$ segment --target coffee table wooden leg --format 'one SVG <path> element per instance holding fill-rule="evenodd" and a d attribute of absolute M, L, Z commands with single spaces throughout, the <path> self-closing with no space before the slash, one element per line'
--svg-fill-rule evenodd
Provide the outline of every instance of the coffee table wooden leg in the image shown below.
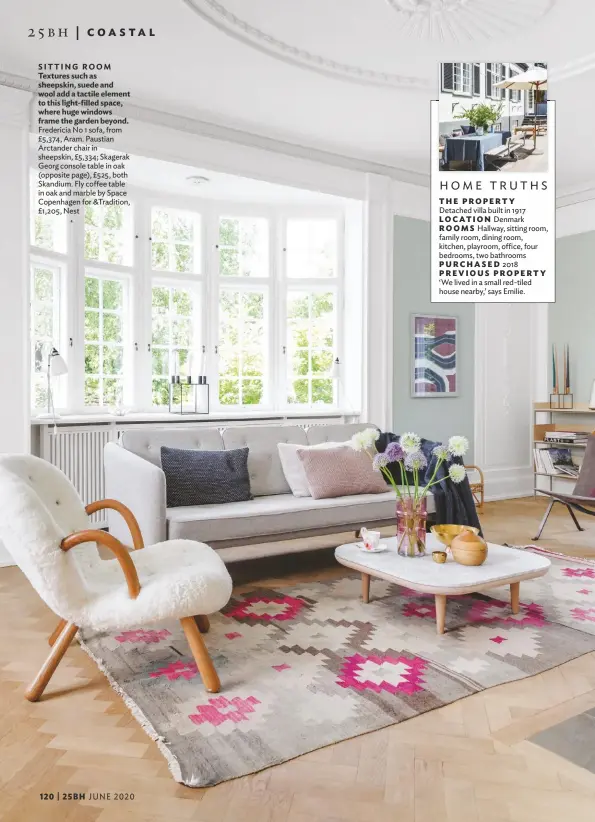
<path fill-rule="evenodd" d="M 369 602 L 370 574 L 361 573 L 362 583 L 362 599 L 365 604 Z"/>
<path fill-rule="evenodd" d="M 513 614 L 518 614 L 520 610 L 520 582 L 510 583 L 511 609 Z"/>
<path fill-rule="evenodd" d="M 436 623 L 437 631 L 438 634 L 443 634 L 445 628 L 446 606 L 446 596 L 437 594 L 435 597 Z"/>

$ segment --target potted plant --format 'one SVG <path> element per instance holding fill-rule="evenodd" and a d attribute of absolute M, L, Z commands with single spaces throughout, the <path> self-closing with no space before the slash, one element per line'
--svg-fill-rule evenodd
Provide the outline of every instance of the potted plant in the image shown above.
<path fill-rule="evenodd" d="M 476 133 L 480 136 L 496 122 L 500 118 L 503 108 L 502 102 L 497 106 L 485 103 L 481 103 L 475 105 L 468 109 L 464 109 L 459 113 L 455 115 L 455 119 L 464 119 L 468 120 L 469 124 L 475 128 Z"/>
<path fill-rule="evenodd" d="M 399 554 L 410 557 L 424 556 L 425 552 L 426 526 L 426 499 L 431 488 L 447 476 L 455 483 L 462 482 L 467 475 L 464 466 L 452 459 L 462 457 L 468 449 L 468 440 L 462 436 L 452 436 L 446 445 L 438 445 L 432 450 L 435 461 L 432 473 L 426 472 L 428 461 L 421 449 L 421 438 L 413 432 L 404 433 L 397 442 L 389 443 L 384 452 L 378 452 L 376 443 L 379 433 L 377 429 L 371 428 L 355 434 L 351 441 L 351 447 L 359 451 L 365 451 L 373 461 L 374 470 L 379 471 L 394 489 L 397 499 L 397 537 Z M 388 467 L 397 463 L 401 481 L 397 483 Z M 448 463 L 446 472 L 440 470 L 443 463 Z M 408 474 L 413 477 L 413 484 L 409 485 Z"/>

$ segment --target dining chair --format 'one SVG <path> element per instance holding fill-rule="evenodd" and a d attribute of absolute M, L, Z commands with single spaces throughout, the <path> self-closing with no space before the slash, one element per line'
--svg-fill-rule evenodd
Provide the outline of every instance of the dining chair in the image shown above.
<path fill-rule="evenodd" d="M 66 651 L 79 629 L 91 632 L 106 632 L 140 628 L 172 619 L 179 620 L 207 692 L 219 692 L 220 681 L 202 636 L 209 628 L 208 615 L 217 612 L 228 603 L 232 590 L 232 580 L 221 558 L 206 544 L 186 539 L 173 539 L 145 547 L 137 521 L 131 511 L 119 501 L 107 499 L 84 505 L 72 483 L 59 469 L 46 461 L 30 455 L 1 455 L 0 460 L 0 539 L 16 563 L 45 603 L 60 620 L 49 638 L 50 654 L 24 695 L 31 701 L 39 700 Z M 132 545 L 127 546 L 106 531 L 90 527 L 89 515 L 104 509 L 113 509 L 121 514 L 129 528 Z M 116 561 L 103 560 L 96 547 L 101 545 L 112 554 Z"/>

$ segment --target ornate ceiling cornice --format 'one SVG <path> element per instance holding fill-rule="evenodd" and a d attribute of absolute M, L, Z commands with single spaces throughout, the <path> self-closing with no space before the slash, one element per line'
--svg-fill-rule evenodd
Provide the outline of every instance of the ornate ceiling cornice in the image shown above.
<path fill-rule="evenodd" d="M 466 41 L 487 41 L 516 34 L 538 21 L 550 11 L 559 0 L 497 0 L 497 10 L 493 0 L 384 0 L 395 13 L 396 33 L 405 42 L 414 38 L 425 41 L 457 44 Z M 382 87 L 430 91 L 435 89 L 434 82 L 427 78 L 395 73 L 383 72 L 346 62 L 334 60 L 325 56 L 291 44 L 256 26 L 227 8 L 221 0 L 183 0 L 193 11 L 208 22 L 234 38 L 264 53 L 286 62 L 346 81 Z M 364 14 L 364 4 L 371 0 L 361 0 Z"/>
<path fill-rule="evenodd" d="M 428 91 L 434 90 L 435 84 L 425 78 L 381 72 L 350 64 L 336 61 L 287 43 L 252 25 L 231 12 L 217 0 L 183 0 L 191 9 L 205 20 L 231 36 L 269 55 L 301 67 L 305 67 L 326 75 L 361 84 Z"/>

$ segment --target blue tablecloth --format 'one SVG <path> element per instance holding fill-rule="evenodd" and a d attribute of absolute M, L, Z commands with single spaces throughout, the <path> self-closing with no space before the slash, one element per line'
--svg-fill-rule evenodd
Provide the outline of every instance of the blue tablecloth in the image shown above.
<path fill-rule="evenodd" d="M 484 171 L 484 155 L 486 151 L 499 146 L 503 144 L 502 132 L 496 132 L 479 136 L 476 134 L 472 134 L 459 137 L 447 137 L 443 158 L 445 164 L 452 160 L 467 160 L 473 162 L 477 171 Z"/>

